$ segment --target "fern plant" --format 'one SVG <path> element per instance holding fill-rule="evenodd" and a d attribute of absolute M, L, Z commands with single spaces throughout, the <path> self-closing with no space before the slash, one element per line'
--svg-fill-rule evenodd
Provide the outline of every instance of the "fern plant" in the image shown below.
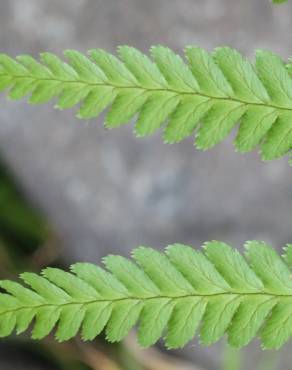
<path fill-rule="evenodd" d="M 76 336 L 80 328 L 83 340 L 93 340 L 105 327 L 107 340 L 111 342 L 120 341 L 138 321 L 138 339 L 140 344 L 145 347 L 152 345 L 163 335 L 167 348 L 182 347 L 193 338 L 199 326 L 201 344 L 209 345 L 215 342 L 227 332 L 229 344 L 239 348 L 249 343 L 258 334 L 264 348 L 279 348 L 288 340 L 292 333 L 292 285 L 291 272 L 288 266 L 292 264 L 292 245 L 287 246 L 283 257 L 279 256 L 274 249 L 263 242 L 251 241 L 245 244 L 245 256 L 223 242 L 212 241 L 205 244 L 201 251 L 179 244 L 171 245 L 162 253 L 148 247 L 139 247 L 133 251 L 133 261 L 120 256 L 110 255 L 103 259 L 106 269 L 87 263 L 78 263 L 72 266 L 70 273 L 54 268 L 47 268 L 39 275 L 32 273 L 23 273 L 21 278 L 29 288 L 12 281 L 1 281 L 0 286 L 6 292 L 0 294 L 0 335 L 4 337 L 10 335 L 15 328 L 18 334 L 24 332 L 35 319 L 32 335 L 33 339 L 42 339 L 57 327 L 55 335 L 57 340 L 64 341 Z"/>
<path fill-rule="evenodd" d="M 240 124 L 235 142 L 236 151 L 249 152 L 258 146 L 263 160 L 269 160 L 281 157 L 290 153 L 292 146 L 292 64 L 285 65 L 278 56 L 268 51 L 257 51 L 255 64 L 251 64 L 236 51 L 227 47 L 218 48 L 211 54 L 198 47 L 187 47 L 185 51 L 187 62 L 166 47 L 156 46 L 151 48 L 152 60 L 135 48 L 123 46 L 118 49 L 120 59 L 100 49 L 91 50 L 88 57 L 76 51 L 71 50 L 65 51 L 68 64 L 49 52 L 41 54 L 41 64 L 29 55 L 18 56 L 15 60 L 4 54 L 0 54 L 0 90 L 9 89 L 9 99 L 19 99 L 29 95 L 29 103 L 36 104 L 45 102 L 57 97 L 57 108 L 61 109 L 70 108 L 81 103 L 77 116 L 86 120 L 98 116 L 105 108 L 110 107 L 105 117 L 105 127 L 110 128 L 121 126 L 136 116 L 135 133 L 139 138 L 152 134 L 164 125 L 163 138 L 165 143 L 176 143 L 191 135 L 196 135 L 195 145 L 199 149 L 208 150 L 225 138 L 240 120 Z"/>
<path fill-rule="evenodd" d="M 202 345 L 211 345 L 227 333 L 229 345 L 241 348 L 258 336 L 264 349 L 277 349 L 287 342 L 292 334 L 292 244 L 286 246 L 284 256 L 279 256 L 274 249 L 263 242 L 253 241 L 246 243 L 244 255 L 222 242 L 213 241 L 205 243 L 201 251 L 179 244 L 171 245 L 162 253 L 148 247 L 139 247 L 133 251 L 133 260 L 111 255 L 104 258 L 105 269 L 89 263 L 75 263 L 68 272 L 55 268 L 47 268 L 39 275 L 27 272 L 20 276 L 24 284 L 8 280 L 0 281 L 0 337 L 6 337 L 15 332 L 20 334 L 32 327 L 32 339 L 42 339 L 54 330 L 57 341 L 66 341 L 81 333 L 82 340 L 92 340 L 104 330 L 109 342 L 121 341 L 137 323 L 138 340 L 142 347 L 151 346 L 163 336 L 167 348 L 180 348 L 190 341 L 198 331 Z M 74 50 L 65 51 L 66 63 L 52 53 L 41 53 L 40 62 L 26 54 L 14 59 L 5 54 L 0 54 L 0 90 L 8 90 L 8 97 L 13 100 L 29 96 L 29 103 L 38 104 L 57 99 L 56 107 L 61 110 L 81 104 L 76 117 L 87 119 L 96 117 L 108 107 L 104 125 L 109 129 L 125 124 L 137 116 L 134 133 L 139 137 L 150 135 L 163 127 L 163 138 L 165 143 L 176 143 L 194 134 L 197 149 L 208 150 L 223 140 L 239 122 L 235 145 L 236 151 L 247 152 L 258 147 L 263 160 L 270 160 L 291 154 L 292 144 L 292 63 L 286 64 L 276 55 L 268 51 L 258 50 L 255 63 L 249 62 L 236 51 L 227 47 L 218 48 L 211 54 L 199 47 L 186 47 L 185 60 L 166 47 L 156 46 L 151 48 L 151 59 L 133 47 L 121 46 L 118 50 L 119 58 L 100 49 L 91 50 L 88 57 Z M 273 0 L 274 3 L 282 3 L 286 0 Z"/>

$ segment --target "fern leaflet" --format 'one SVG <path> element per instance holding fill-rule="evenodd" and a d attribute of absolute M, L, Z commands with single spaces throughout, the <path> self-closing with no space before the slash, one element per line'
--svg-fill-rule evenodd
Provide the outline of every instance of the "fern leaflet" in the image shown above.
<path fill-rule="evenodd" d="M 166 47 L 156 46 L 151 48 L 152 60 L 133 47 L 123 46 L 118 49 L 120 59 L 100 49 L 91 50 L 88 57 L 76 51 L 70 50 L 65 51 L 66 63 L 51 53 L 41 53 L 41 64 L 26 54 L 13 59 L 5 54 L 0 54 L 0 90 L 9 89 L 9 99 L 19 99 L 29 95 L 29 102 L 33 104 L 44 103 L 54 98 L 58 99 L 56 107 L 60 109 L 70 108 L 81 103 L 77 117 L 85 119 L 93 118 L 109 107 L 105 120 L 105 127 L 110 128 L 121 126 L 137 116 L 134 133 L 139 137 L 152 134 L 165 124 L 163 136 L 166 143 L 178 142 L 192 135 L 196 135 L 195 146 L 202 150 L 210 149 L 225 138 L 240 120 L 239 130 L 235 142 L 236 149 L 241 152 L 248 152 L 259 146 L 262 159 L 269 160 L 281 157 L 289 153 L 292 147 L 292 94 L 291 65 L 286 66 L 279 57 L 268 51 L 257 51 L 255 65 L 245 59 L 236 51 L 227 47 L 217 48 L 211 55 L 199 47 L 187 47 L 185 53 L 187 62 Z"/>
<path fill-rule="evenodd" d="M 58 341 L 65 341 L 77 335 L 80 329 L 83 340 L 93 340 L 105 327 L 107 339 L 111 342 L 119 341 L 124 338 L 132 327 L 138 322 L 138 339 L 140 344 L 145 347 L 152 345 L 164 335 L 167 348 L 182 347 L 193 338 L 200 324 L 200 340 L 203 345 L 211 345 L 227 333 L 229 342 L 232 346 L 239 347 L 247 345 L 255 336 L 259 335 L 264 348 L 279 348 L 292 336 L 292 287 L 291 272 L 285 262 L 291 264 L 292 245 L 287 245 L 283 259 L 274 249 L 262 242 L 253 241 L 246 243 L 245 257 L 223 242 L 212 241 L 204 244 L 202 252 L 181 244 L 170 245 L 163 254 L 148 247 L 139 247 L 133 251 L 133 261 L 120 256 L 109 255 L 103 259 L 106 269 L 87 263 L 78 263 L 72 266 L 70 273 L 54 268 L 47 268 L 39 275 L 32 273 L 22 273 L 21 278 L 28 287 L 6 280 L 0 282 L 3 293 L 0 293 L 0 335 L 4 337 L 9 335 L 16 329 L 17 334 L 24 332 L 34 320 L 32 338 L 41 339 L 57 327 L 55 335 Z"/>

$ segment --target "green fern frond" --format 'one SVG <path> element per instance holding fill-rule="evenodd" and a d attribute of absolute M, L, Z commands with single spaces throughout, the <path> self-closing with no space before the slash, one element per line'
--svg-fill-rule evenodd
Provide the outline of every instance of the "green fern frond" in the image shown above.
<path fill-rule="evenodd" d="M 273 2 L 273 3 L 277 4 L 281 4 L 285 2 L 287 2 L 287 0 L 272 0 Z"/>
<path fill-rule="evenodd" d="M 133 261 L 120 256 L 110 255 L 103 259 L 106 270 L 89 263 L 78 263 L 72 266 L 70 273 L 54 268 L 47 268 L 39 275 L 32 273 L 23 273 L 21 277 L 27 288 L 15 282 L 6 280 L 0 282 L 0 287 L 4 290 L 0 295 L 0 337 L 9 336 L 15 329 L 17 334 L 25 332 L 33 321 L 32 338 L 41 339 L 46 336 L 56 327 L 55 335 L 57 340 L 64 341 L 76 336 L 80 329 L 83 340 L 92 340 L 105 329 L 107 339 L 111 342 L 121 341 L 138 321 L 138 341 L 144 347 L 152 345 L 163 336 L 168 349 L 182 347 L 194 337 L 196 331 L 200 331 L 200 340 L 203 345 L 210 345 L 219 340 L 226 332 L 230 346 L 241 347 L 247 345 L 254 337 L 259 336 L 264 348 L 279 348 L 292 336 L 292 283 L 291 272 L 286 264 L 285 259 L 291 264 L 292 245 L 287 246 L 284 258 L 280 257 L 275 250 L 263 242 L 253 241 L 246 243 L 246 251 L 244 256 L 223 242 L 212 241 L 205 244 L 201 251 L 179 244 L 171 245 L 162 253 L 148 247 L 139 247 L 133 251 Z"/>
<path fill-rule="evenodd" d="M 178 142 L 194 134 L 196 147 L 202 150 L 210 149 L 225 138 L 236 125 L 240 121 L 238 133 L 235 142 L 236 149 L 241 152 L 248 152 L 259 146 L 262 159 L 269 160 L 282 157 L 292 150 L 292 92 L 291 65 L 287 68 L 279 57 L 268 51 L 257 51 L 255 66 L 246 60 L 236 51 L 227 47 L 217 48 L 211 55 L 199 47 L 187 47 L 185 53 L 187 62 L 166 47 L 156 46 L 151 48 L 151 59 L 132 47 L 124 46 L 118 48 L 119 58 L 100 49 L 90 50 L 89 58 L 74 50 L 65 51 L 66 63 L 51 53 L 40 54 L 41 64 L 27 54 L 13 59 L 4 54 L 0 54 L 0 90 L 9 89 L 9 99 L 19 99 L 29 95 L 29 102 L 33 104 L 44 103 L 54 98 L 58 99 L 56 107 L 60 109 L 70 108 L 81 103 L 77 117 L 85 119 L 93 118 L 109 107 L 105 120 L 105 127 L 110 128 L 121 126 L 137 116 L 134 133 L 139 137 L 152 134 L 164 125 L 163 139 L 167 143 Z"/>

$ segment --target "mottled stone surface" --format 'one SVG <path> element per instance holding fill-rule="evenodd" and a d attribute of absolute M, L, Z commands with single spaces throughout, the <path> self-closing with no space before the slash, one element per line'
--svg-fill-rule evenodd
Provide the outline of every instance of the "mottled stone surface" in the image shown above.
<path fill-rule="evenodd" d="M 241 155 L 234 152 L 230 138 L 208 153 L 196 152 L 191 141 L 171 146 L 163 145 L 158 135 L 143 140 L 134 138 L 131 132 L 132 124 L 112 131 L 104 130 L 101 119 L 84 122 L 75 119 L 73 111 L 59 112 L 52 109 L 53 104 L 36 107 L 29 106 L 24 102 L 11 103 L 5 100 L 0 98 L 0 149 L 27 192 L 51 219 L 64 241 L 64 254 L 69 261 L 82 260 L 98 261 L 100 257 L 108 253 L 128 253 L 135 245 L 146 244 L 159 248 L 176 241 L 198 245 L 206 240 L 219 239 L 239 246 L 247 239 L 263 239 L 278 246 L 292 240 L 291 222 L 292 208 L 292 173 L 285 159 L 263 164 L 256 153 Z M 179 51 L 187 44 L 196 44 L 210 49 L 223 44 L 235 47 L 251 57 L 255 48 L 269 48 L 287 58 L 292 52 L 292 5 L 272 6 L 268 0 L 95 0 L 2 0 L 0 4 L 0 50 L 14 55 L 26 53 L 34 54 L 46 50 L 61 53 L 64 49 L 75 48 L 81 51 L 96 47 L 101 47 L 113 51 L 118 44 L 130 44 L 146 51 L 152 44 L 163 43 Z M 210 369 L 217 369 L 221 346 L 206 350 L 189 345 L 183 353 Z M 283 362 L 278 369 L 286 367 Z"/>

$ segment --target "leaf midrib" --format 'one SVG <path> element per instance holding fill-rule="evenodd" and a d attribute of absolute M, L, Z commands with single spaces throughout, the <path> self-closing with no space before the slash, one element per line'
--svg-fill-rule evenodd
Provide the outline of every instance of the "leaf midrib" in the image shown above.
<path fill-rule="evenodd" d="M 64 307 L 72 305 L 81 305 L 83 306 L 96 303 L 114 303 L 126 301 L 140 301 L 140 302 L 158 299 L 164 299 L 175 300 L 191 298 L 202 298 L 209 299 L 227 296 L 234 296 L 235 299 L 240 298 L 251 296 L 255 297 L 258 296 L 264 296 L 271 299 L 278 299 L 276 298 L 285 299 L 292 299 L 292 293 L 288 294 L 280 294 L 264 292 L 221 292 L 222 293 L 204 294 L 188 294 L 176 296 L 159 295 L 155 296 L 145 297 L 140 297 L 130 296 L 122 298 L 108 299 L 101 299 L 73 301 L 57 304 L 59 303 L 44 303 L 30 306 L 28 305 L 19 306 L 19 307 L 0 312 L 0 316 L 5 314 L 27 309 L 38 309 L 46 307 Z"/>
<path fill-rule="evenodd" d="M 278 110 L 287 111 L 292 111 L 292 107 L 280 106 L 275 104 L 259 103 L 244 100 L 242 99 L 230 97 L 222 97 L 210 95 L 200 92 L 192 92 L 177 90 L 169 88 L 149 88 L 139 85 L 117 85 L 109 82 L 99 83 L 96 82 L 92 83 L 82 80 L 68 80 L 53 78 L 38 78 L 33 76 L 27 75 L 22 76 L 18 75 L 15 76 L 7 73 L 5 74 L 1 73 L 0 77 L 9 77 L 15 79 L 28 78 L 35 81 L 52 81 L 69 84 L 72 83 L 72 84 L 76 83 L 83 84 L 89 86 L 96 87 L 100 86 L 109 87 L 120 89 L 140 89 L 145 91 L 154 92 L 164 92 L 173 93 L 179 95 L 198 96 L 220 101 L 229 101 L 238 103 L 246 105 L 266 107 L 267 108 L 273 108 Z"/>

